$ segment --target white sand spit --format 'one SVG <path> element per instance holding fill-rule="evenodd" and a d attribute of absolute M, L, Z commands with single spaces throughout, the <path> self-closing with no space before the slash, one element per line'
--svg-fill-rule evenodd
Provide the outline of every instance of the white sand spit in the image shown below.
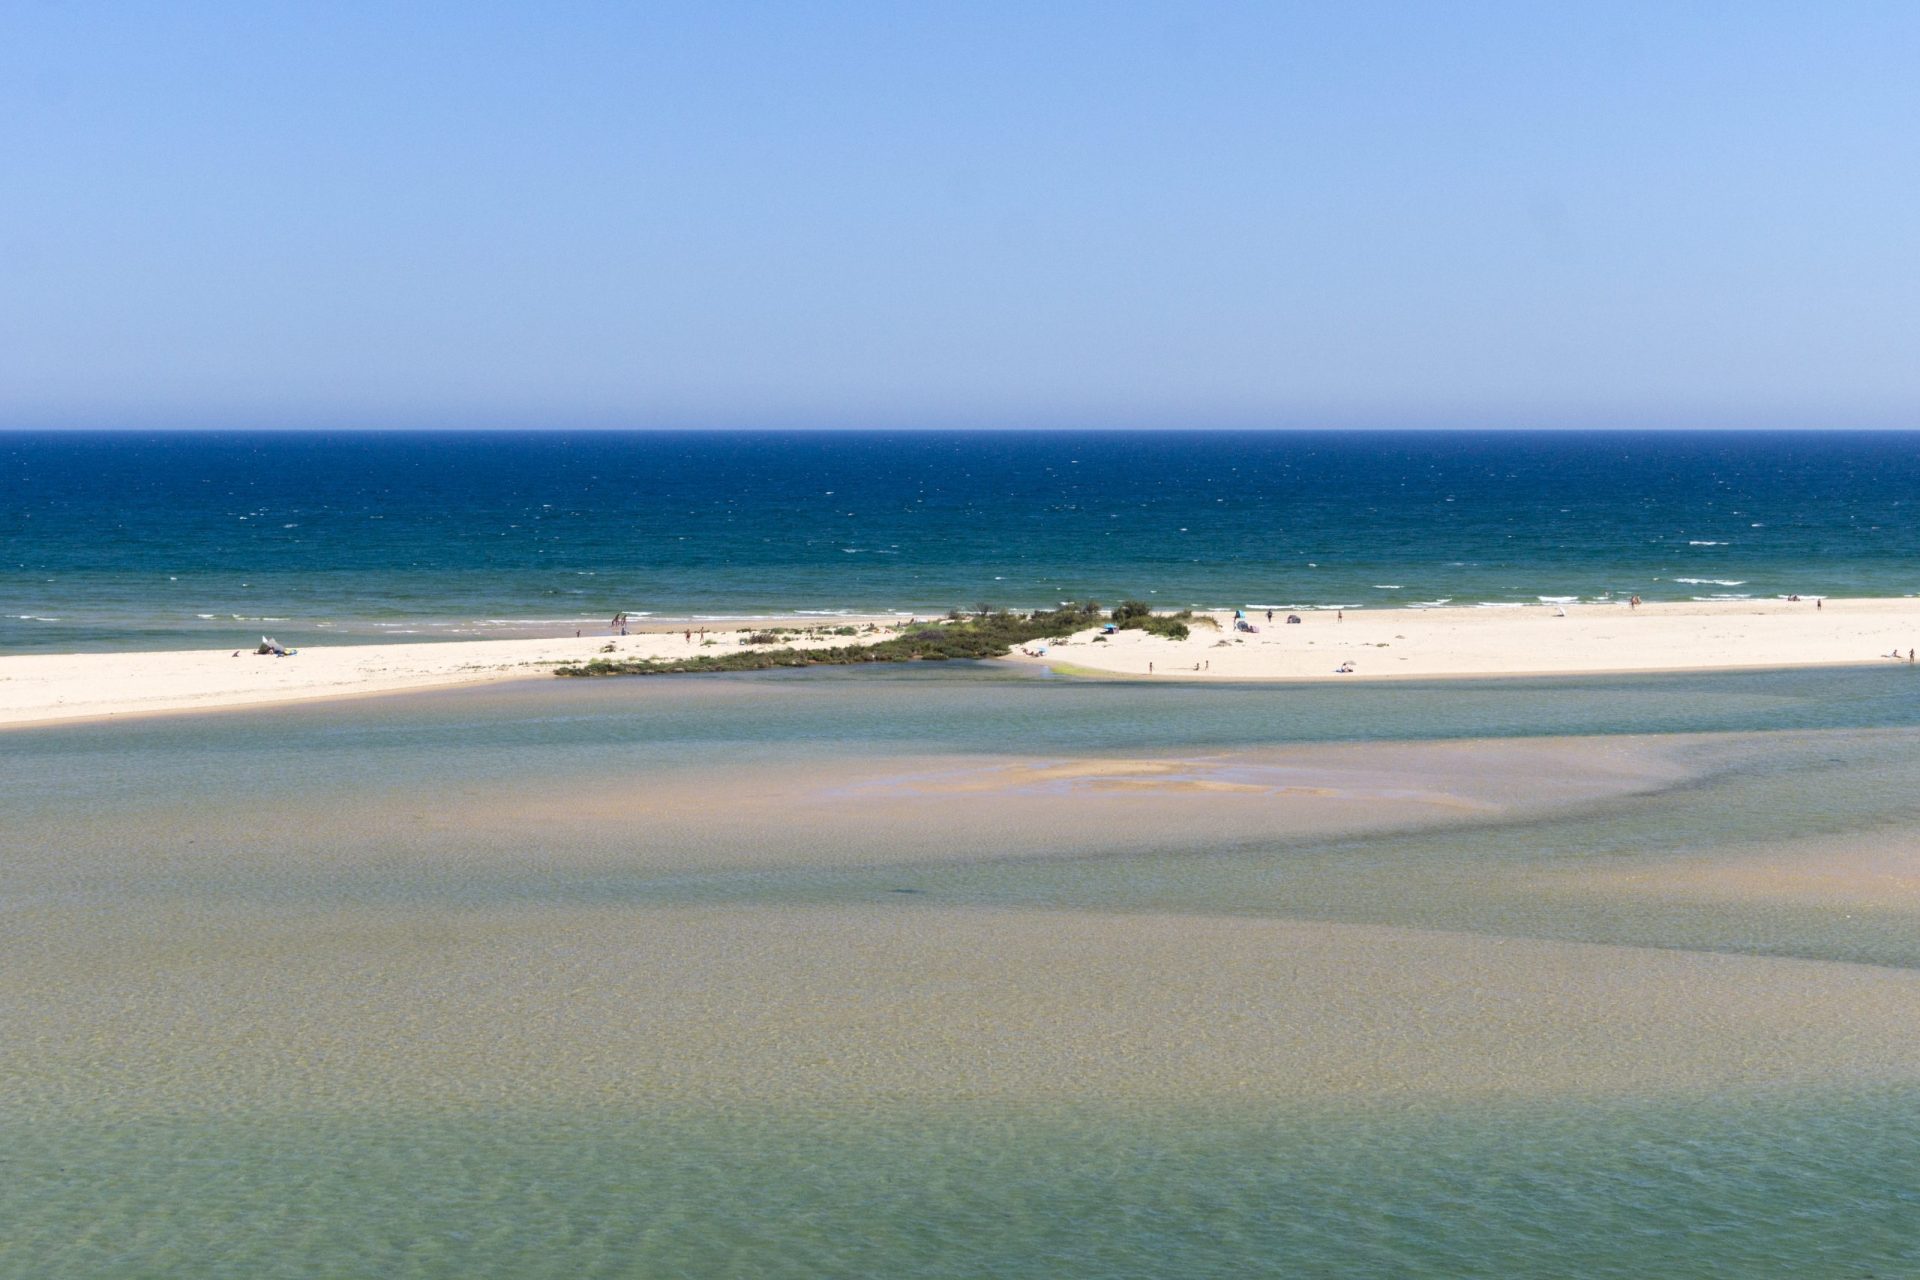
<path fill-rule="evenodd" d="M 1754 601 L 1473 608 L 1298 611 L 1300 625 L 1285 624 L 1285 613 L 1250 615 L 1255 632 L 1235 631 L 1231 613 L 1212 614 L 1220 629 L 1197 625 L 1188 640 L 1177 642 L 1131 630 L 1097 643 L 1089 629 L 1032 657 L 1017 653 L 1007 660 L 1082 674 L 1211 680 L 1360 680 L 1886 664 L 1920 647 L 1920 598 L 1829 600 L 1819 607 L 1806 601 Z M 392 644 L 303 646 L 294 657 L 275 658 L 232 649 L 0 656 L 0 726 L 243 706 L 443 687 L 550 675 L 552 667 L 603 655 L 633 660 L 737 652 L 745 632 L 708 630 L 706 640 L 677 628 L 629 635 Z M 816 647 L 857 643 L 858 638 L 824 635 L 813 638 L 783 636 L 780 643 Z"/>

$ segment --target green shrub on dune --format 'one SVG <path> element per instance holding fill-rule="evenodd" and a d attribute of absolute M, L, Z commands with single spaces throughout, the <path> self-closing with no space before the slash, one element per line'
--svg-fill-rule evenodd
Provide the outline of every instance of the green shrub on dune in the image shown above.
<path fill-rule="evenodd" d="M 1168 614 L 1155 614 L 1147 603 L 1127 599 L 1113 609 L 1111 619 L 1120 630 L 1140 630 L 1176 641 L 1190 638 L 1190 625 L 1202 625 L 1218 629 L 1218 622 L 1204 615 L 1196 616 L 1190 609 Z"/>
<path fill-rule="evenodd" d="M 870 644 L 801 649 L 760 647 L 775 642 L 772 632 L 755 633 L 746 640 L 753 649 L 669 659 L 596 660 L 556 668 L 555 675 L 568 677 L 748 671 L 795 667 L 913 661 L 975 660 L 1002 657 L 1018 646 L 1039 640 L 1060 638 L 1110 620 L 1120 630 L 1138 630 L 1180 641 L 1190 636 L 1189 624 L 1218 625 L 1189 611 L 1158 616 L 1144 602 L 1129 600 L 1118 605 L 1104 618 L 1099 605 L 1091 601 L 1022 614 L 981 605 L 976 612 L 951 611 L 944 620 L 928 622 Z"/>

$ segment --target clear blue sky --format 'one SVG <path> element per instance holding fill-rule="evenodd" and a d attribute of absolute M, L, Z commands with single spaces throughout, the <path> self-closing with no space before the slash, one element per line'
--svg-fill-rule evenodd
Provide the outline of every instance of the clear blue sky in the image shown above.
<path fill-rule="evenodd" d="M 0 425 L 1185 425 L 1920 426 L 1920 5 L 1909 3 L 1117 4 L 75 3 L 14 0 L 0 7 Z"/>

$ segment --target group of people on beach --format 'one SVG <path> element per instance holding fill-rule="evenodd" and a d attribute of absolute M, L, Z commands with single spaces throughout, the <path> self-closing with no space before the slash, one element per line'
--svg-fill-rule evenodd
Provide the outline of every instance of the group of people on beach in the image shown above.
<path fill-rule="evenodd" d="M 633 615 L 623 610 L 612 617 L 609 626 L 610 630 L 621 636 L 629 635 L 629 620 Z M 694 638 L 694 629 L 688 629 L 683 632 L 683 640 L 690 645 Z M 698 629 L 699 638 L 704 642 L 708 630 L 703 626 Z M 576 630 L 576 636 L 581 634 Z"/>

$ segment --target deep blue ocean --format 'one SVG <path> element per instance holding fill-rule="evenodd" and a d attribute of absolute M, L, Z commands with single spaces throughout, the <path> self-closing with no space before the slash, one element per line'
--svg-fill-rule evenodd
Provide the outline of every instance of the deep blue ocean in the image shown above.
<path fill-rule="evenodd" d="M 238 643 L 265 629 L 291 644 L 344 635 L 406 638 L 562 631 L 627 611 L 667 618 L 1025 605 L 1138 596 L 1169 607 L 1507 605 L 1636 593 L 1650 600 L 1801 595 L 1910 595 L 1920 592 L 1920 433 L 1576 433 L 938 432 L 529 433 L 0 433 L 0 651 Z"/>

